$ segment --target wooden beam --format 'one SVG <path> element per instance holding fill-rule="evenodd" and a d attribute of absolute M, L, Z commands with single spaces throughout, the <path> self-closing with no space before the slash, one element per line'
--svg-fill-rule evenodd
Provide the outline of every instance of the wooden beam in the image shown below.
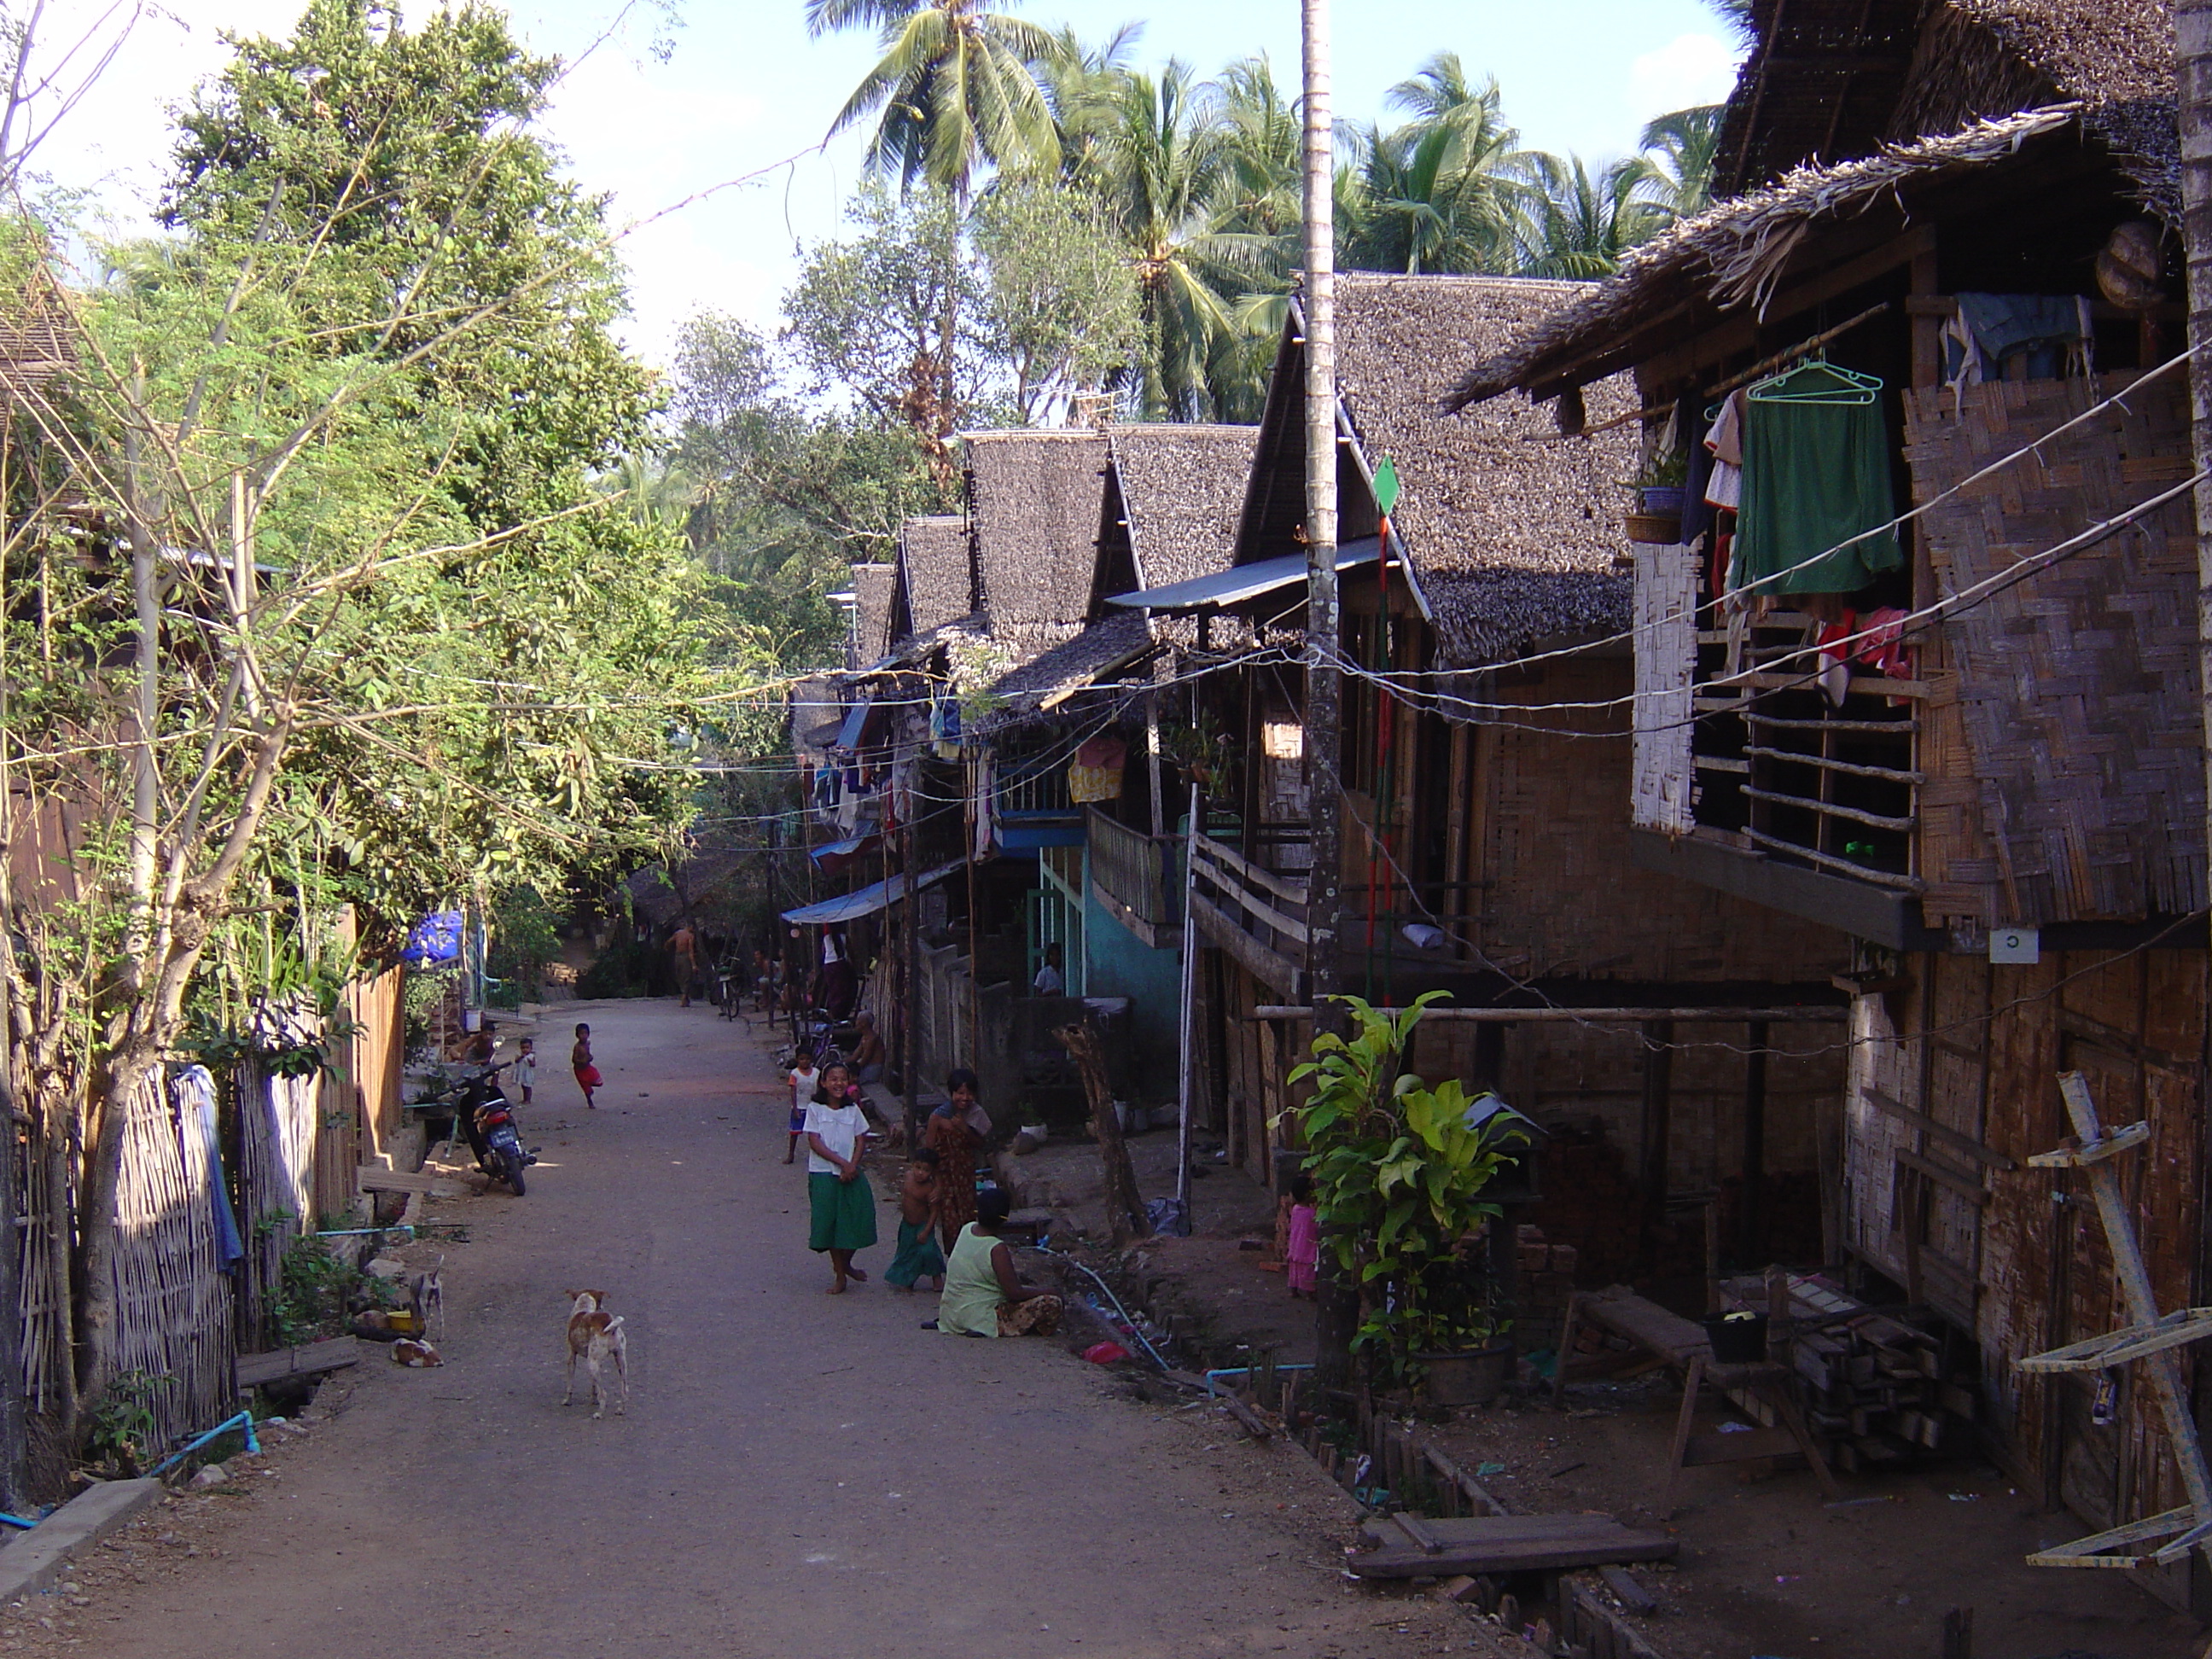
<path fill-rule="evenodd" d="M 1990 1194 L 1973 1178 L 1908 1151 L 1899 1149 L 1893 1154 L 1899 1164 L 1942 1186 L 1978 1207 L 1986 1206 L 1990 1200 Z"/>
<path fill-rule="evenodd" d="M 1285 998 L 1298 995 L 1304 970 L 1298 963 L 1264 945 L 1224 910 L 1202 896 L 1194 893 L 1188 898 L 1194 927 L 1222 948 L 1257 979 Z M 1310 1007 L 1297 1006 L 1290 1011 L 1299 1018 L 1310 1018 Z"/>
<path fill-rule="evenodd" d="M 1880 1110 L 1923 1131 L 1935 1141 L 1990 1167 L 2009 1172 L 2020 1167 L 2016 1161 L 1989 1147 L 1971 1136 L 1956 1130 L 1874 1088 L 1862 1087 L 1862 1098 Z"/>
<path fill-rule="evenodd" d="M 1673 1022 L 1656 1018 L 1643 1024 L 1641 1133 L 1639 1175 L 1647 1249 L 1656 1249 L 1657 1231 L 1664 1221 L 1671 1138 Z"/>
<path fill-rule="evenodd" d="M 1839 1004 L 1768 1007 L 1717 1006 L 1649 1007 L 1580 1007 L 1553 1006 L 1533 1007 L 1483 1007 L 1430 1006 L 1424 1021 L 1506 1024 L 1559 1022 L 1640 1024 L 1654 1021 L 1711 1024 L 1795 1023 L 1838 1023 L 1849 1020 L 1850 1009 Z M 1310 1018 L 1310 1008 L 1301 1006 L 1259 1006 L 1243 1018 L 1258 1020 Z M 1405 1010 L 1382 1007 L 1376 1012 L 1393 1017 Z"/>

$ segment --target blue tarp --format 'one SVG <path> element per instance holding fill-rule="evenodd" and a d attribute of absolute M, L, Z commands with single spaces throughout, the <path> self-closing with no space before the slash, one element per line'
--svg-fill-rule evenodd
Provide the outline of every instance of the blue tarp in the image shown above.
<path fill-rule="evenodd" d="M 901 874 L 849 894 L 785 911 L 781 917 L 790 922 L 817 926 L 847 921 L 876 912 L 907 896 L 908 890 L 907 876 Z M 959 859 L 920 875 L 915 885 L 926 887 L 962 868 L 967 860 Z"/>
<path fill-rule="evenodd" d="M 406 963 L 419 969 L 451 966 L 460 960 L 464 928 L 464 915 L 459 909 L 428 914 L 411 930 L 401 955 Z"/>

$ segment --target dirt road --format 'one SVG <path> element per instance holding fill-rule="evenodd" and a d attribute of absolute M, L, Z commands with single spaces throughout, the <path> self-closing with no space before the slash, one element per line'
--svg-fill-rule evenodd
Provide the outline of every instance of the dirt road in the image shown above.
<path fill-rule="evenodd" d="M 1170 1413 L 1116 1396 L 1106 1376 L 1045 1341 L 969 1341 L 919 1329 L 934 1303 L 870 1285 L 832 1300 L 822 1262 L 805 1249 L 804 1169 L 783 1166 L 783 1100 L 763 1046 L 708 1009 L 660 1001 L 557 1009 L 538 1046 L 558 1054 L 570 1020 L 588 1018 L 608 1087 L 588 1115 L 561 1069 L 546 1067 L 530 1129 L 544 1154 L 524 1200 L 497 1194 L 438 1206 L 474 1231 L 447 1255 L 446 1368 L 417 1373 L 365 1361 L 341 1413 L 227 1490 L 165 1508 L 78 1574 L 80 1608 L 63 1596 L 0 1620 L 0 1648 L 66 1647 L 107 1659 L 278 1654 L 383 1659 L 421 1654 L 839 1659 L 846 1656 L 1293 1654 L 1360 1659 L 1468 1648 L 1464 1616 L 1419 1600 L 1385 1602 L 1342 1583 L 1332 1553 L 1347 1534 L 1346 1502 L 1297 1453 L 1244 1449 L 1210 1413 Z M 563 1286 L 601 1286 L 628 1320 L 635 1392 L 626 1418 L 560 1408 Z"/>

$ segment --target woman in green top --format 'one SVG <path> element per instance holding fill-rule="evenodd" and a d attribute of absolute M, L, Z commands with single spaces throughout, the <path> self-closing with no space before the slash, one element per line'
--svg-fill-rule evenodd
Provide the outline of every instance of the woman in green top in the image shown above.
<path fill-rule="evenodd" d="M 1065 1305 L 1061 1297 L 1026 1285 L 1015 1267 L 1011 1247 L 999 1235 L 1012 1207 L 1003 1189 L 992 1188 L 977 1194 L 975 1219 L 962 1228 L 947 1263 L 936 1325 L 942 1331 L 970 1336 L 994 1337 L 1054 1334 Z"/>

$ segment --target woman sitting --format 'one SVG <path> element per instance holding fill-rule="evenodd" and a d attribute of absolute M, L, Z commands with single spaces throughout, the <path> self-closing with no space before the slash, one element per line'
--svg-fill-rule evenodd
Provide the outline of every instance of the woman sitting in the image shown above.
<path fill-rule="evenodd" d="M 1012 1209 L 1005 1191 L 994 1188 L 977 1194 L 975 1219 L 963 1227 L 946 1265 L 936 1326 L 939 1330 L 963 1335 L 993 1338 L 1028 1334 L 1051 1335 L 1057 1330 L 1064 1307 L 1061 1297 L 1026 1285 L 1015 1267 L 1012 1249 L 999 1234 Z"/>

